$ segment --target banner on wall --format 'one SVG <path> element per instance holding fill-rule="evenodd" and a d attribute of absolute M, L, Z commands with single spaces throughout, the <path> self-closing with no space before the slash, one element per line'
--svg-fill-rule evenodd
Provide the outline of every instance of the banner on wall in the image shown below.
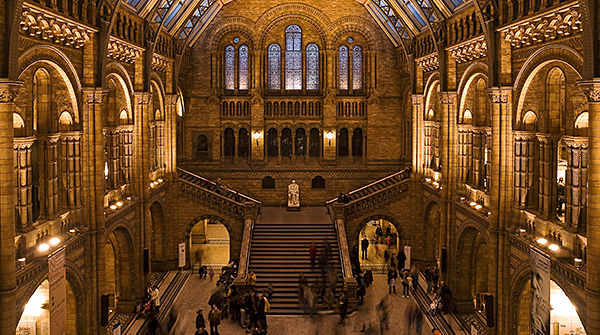
<path fill-rule="evenodd" d="M 409 269 L 410 269 L 411 259 L 411 247 L 409 246 L 404 246 L 404 251 L 406 258 L 404 266 L 404 268 Z"/>
<path fill-rule="evenodd" d="M 66 322 L 67 318 L 66 303 L 66 273 L 65 260 L 66 256 L 65 249 L 62 249 L 48 258 L 49 276 L 48 275 L 49 287 L 49 292 L 50 298 L 49 302 L 50 318 L 50 335 L 64 335 L 66 332 Z"/>
<path fill-rule="evenodd" d="M 186 263 L 186 252 L 185 243 L 181 242 L 183 243 L 179 243 L 178 249 L 179 251 L 179 260 L 178 265 L 180 268 L 185 267 Z"/>
<path fill-rule="evenodd" d="M 548 256 L 534 249 L 531 249 L 531 287 L 531 334 L 536 335 L 550 335 L 550 270 L 551 262 Z"/>

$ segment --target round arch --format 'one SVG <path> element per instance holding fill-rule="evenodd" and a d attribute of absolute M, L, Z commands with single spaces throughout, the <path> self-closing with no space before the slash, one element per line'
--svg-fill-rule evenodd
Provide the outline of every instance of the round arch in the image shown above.
<path fill-rule="evenodd" d="M 136 273 L 137 273 L 135 248 L 133 236 L 127 228 L 122 223 L 114 227 L 106 240 L 105 251 L 105 263 L 106 283 L 107 291 L 114 295 L 114 299 L 111 307 L 126 309 L 134 300 L 141 289 L 136 281 Z"/>
<path fill-rule="evenodd" d="M 460 303 L 466 305 L 476 299 L 480 293 L 484 293 L 488 291 L 487 283 L 489 270 L 489 252 L 488 248 L 489 244 L 489 237 L 484 233 L 475 225 L 471 223 L 467 223 L 459 230 L 455 253 L 457 261 L 456 268 L 456 277 L 461 279 L 455 282 L 456 287 L 452 288 L 456 293 L 456 300 Z"/>
<path fill-rule="evenodd" d="M 427 241 L 434 242 L 426 244 L 429 248 L 425 250 L 425 260 L 428 261 L 435 262 L 440 252 L 439 247 L 439 243 L 438 239 L 440 226 L 440 206 L 437 201 L 431 200 L 425 208 L 424 222 L 425 228 L 425 237 Z"/>
<path fill-rule="evenodd" d="M 165 234 L 165 215 L 164 208 L 159 201 L 155 201 L 151 203 L 149 208 L 151 220 L 152 241 L 151 246 L 151 262 L 153 263 L 165 261 L 165 251 L 163 247 L 168 245 L 167 240 L 167 234 Z"/>
<path fill-rule="evenodd" d="M 227 222 L 218 216 L 210 215 L 203 215 L 193 220 L 186 229 L 185 242 L 187 246 L 187 257 L 193 269 L 195 270 L 204 265 L 220 268 L 222 266 L 227 264 L 230 260 L 235 257 L 232 253 L 231 243 L 233 239 L 231 228 Z M 205 259 L 211 260 L 209 264 Z"/>
<path fill-rule="evenodd" d="M 374 270 L 379 270 L 386 269 L 388 265 L 395 265 L 396 256 L 405 243 L 403 230 L 401 225 L 394 219 L 386 215 L 375 215 L 367 218 L 358 225 L 355 234 L 354 242 L 358 246 L 352 248 L 360 252 L 359 262 L 361 267 L 370 268 Z M 366 237 L 369 243 L 366 254 L 367 259 L 363 259 L 364 252 L 362 242 Z"/>

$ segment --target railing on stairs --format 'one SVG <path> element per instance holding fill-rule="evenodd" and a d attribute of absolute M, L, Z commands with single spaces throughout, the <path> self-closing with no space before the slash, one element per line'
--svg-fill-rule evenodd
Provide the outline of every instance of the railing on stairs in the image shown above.
<path fill-rule="evenodd" d="M 185 170 L 178 168 L 180 185 L 179 186 L 182 192 L 205 203 L 218 209 L 226 211 L 233 216 L 238 218 L 244 220 L 244 229 L 240 254 L 238 274 L 238 278 L 244 278 L 249 265 L 250 253 L 250 245 L 255 222 L 260 212 L 261 202 L 236 191 L 229 189 L 226 190 L 222 189 L 220 194 L 216 192 L 217 187 L 216 183 L 212 181 Z"/>
<path fill-rule="evenodd" d="M 343 215 L 345 218 L 354 216 L 374 206 L 390 200 L 407 191 L 408 187 L 407 181 L 409 180 L 412 168 L 408 167 L 403 170 L 386 177 L 346 194 L 345 199 L 335 198 L 330 200 L 326 203 L 328 207 L 332 206 L 335 202 L 343 203 L 344 211 Z"/>

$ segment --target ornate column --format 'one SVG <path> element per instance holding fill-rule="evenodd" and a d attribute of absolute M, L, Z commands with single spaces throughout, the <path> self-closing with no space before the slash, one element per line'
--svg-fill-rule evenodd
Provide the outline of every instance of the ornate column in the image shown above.
<path fill-rule="evenodd" d="M 66 205 L 70 210 L 80 205 L 81 177 L 80 154 L 80 141 L 81 135 L 78 133 L 71 133 L 61 138 L 61 154 L 62 164 L 61 173 L 62 171 L 61 186 L 65 193 L 64 200 Z"/>
<path fill-rule="evenodd" d="M 583 81 L 578 83 L 588 98 L 589 114 L 588 140 L 589 146 L 588 151 L 589 157 L 588 163 L 587 234 L 587 243 L 588 247 L 587 254 L 586 299 L 586 332 L 590 334 L 600 334 L 600 77 L 589 81 Z"/>
<path fill-rule="evenodd" d="M 112 190 L 119 186 L 122 181 L 120 180 L 119 175 L 121 171 L 120 160 L 120 147 L 119 143 L 120 139 L 120 134 L 115 129 L 111 129 L 106 132 L 105 138 L 107 149 L 107 159 L 109 171 L 108 172 L 108 180 L 107 189 Z"/>
<path fill-rule="evenodd" d="M 543 218 L 547 219 L 554 216 L 556 212 L 557 202 L 556 193 L 557 195 L 557 145 L 560 138 L 555 135 L 547 134 L 536 134 L 539 142 L 539 212 Z"/>
<path fill-rule="evenodd" d="M 483 188 L 484 171 L 483 167 L 484 163 L 484 152 L 485 132 L 485 128 L 475 127 L 473 129 L 473 157 L 472 170 L 473 168 L 472 177 L 472 184 L 475 188 L 479 189 Z"/>
<path fill-rule="evenodd" d="M 424 104 L 424 96 L 414 94 L 411 96 L 412 100 L 412 119 L 413 117 L 412 131 L 413 171 L 420 174 L 424 173 L 424 134 L 424 125 L 422 116 L 423 114 L 422 107 Z"/>
<path fill-rule="evenodd" d="M 579 228 L 582 221 L 580 216 L 583 208 L 587 205 L 587 188 L 588 179 L 587 175 L 588 155 L 588 141 L 587 137 L 579 137 L 565 136 L 563 138 L 567 147 L 567 167 L 565 185 L 565 223 L 567 228 L 575 232 L 579 232 Z"/>
<path fill-rule="evenodd" d="M 172 174 L 176 172 L 177 164 L 176 152 L 177 140 L 177 102 L 180 98 L 177 94 L 165 95 L 165 107 L 164 130 L 162 151 L 163 153 L 163 161 L 164 169 L 166 174 Z"/>
<path fill-rule="evenodd" d="M 514 204 L 523 210 L 528 205 L 529 192 L 533 192 L 532 187 L 534 183 L 534 169 L 535 147 L 535 133 L 531 132 L 524 132 L 518 131 L 514 133 L 515 150 L 514 183 L 515 187 L 514 192 Z"/>
<path fill-rule="evenodd" d="M 459 124 L 458 127 L 458 180 L 460 183 L 464 183 L 468 182 L 469 176 L 471 175 L 470 170 L 471 172 L 472 144 L 472 127 L 469 125 Z"/>
<path fill-rule="evenodd" d="M 46 201 L 46 215 L 53 216 L 56 212 L 58 208 L 58 142 L 59 138 L 57 134 L 56 136 L 49 136 L 45 142 L 45 150 L 46 176 L 45 180 L 46 196 L 45 203 Z"/>
<path fill-rule="evenodd" d="M 32 227 L 32 182 L 31 149 L 36 137 L 27 137 L 25 138 L 15 138 L 14 143 L 14 163 L 15 175 L 14 179 L 16 192 L 15 196 L 16 212 L 18 216 L 15 221 L 16 223 L 15 230 L 22 232 L 29 231 Z"/>
<path fill-rule="evenodd" d="M 0 243 L 1 247 L 0 253 L 0 335 L 15 335 L 17 313 L 16 304 L 17 285 L 15 274 L 16 255 L 14 246 L 15 240 L 15 223 L 14 216 L 15 212 L 14 183 L 14 162 L 14 151 L 13 142 L 14 138 L 13 119 L 13 114 L 15 110 L 15 99 L 18 91 L 22 85 L 22 82 L 11 81 L 7 79 L 0 79 L 0 185 L 3 185 L 0 197 Z"/>
<path fill-rule="evenodd" d="M 423 148 L 423 161 L 422 168 L 425 175 L 430 175 L 430 170 L 434 164 L 432 164 L 434 155 L 434 149 L 433 144 L 434 146 L 435 126 L 433 121 L 424 121 L 424 125 Z"/>

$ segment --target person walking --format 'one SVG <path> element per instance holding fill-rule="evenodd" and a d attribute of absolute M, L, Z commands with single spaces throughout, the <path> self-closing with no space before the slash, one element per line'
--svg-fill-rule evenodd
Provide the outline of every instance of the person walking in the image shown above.
<path fill-rule="evenodd" d="M 310 245 L 309 249 L 311 264 L 311 268 L 314 268 L 316 260 L 317 250 L 317 244 L 315 240 L 313 239 Z"/>
<path fill-rule="evenodd" d="M 425 277 L 427 286 L 427 290 L 426 293 L 429 294 L 433 289 L 433 273 L 429 264 L 426 268 L 425 273 Z"/>
<path fill-rule="evenodd" d="M 248 274 L 247 273 L 246 284 L 252 291 L 254 291 L 257 278 L 256 275 L 253 270 L 250 270 Z"/>
<path fill-rule="evenodd" d="M 396 294 L 396 287 L 395 283 L 397 278 L 398 278 L 398 274 L 395 268 L 392 267 L 388 272 L 387 277 L 388 275 L 388 282 L 389 290 L 389 294 L 392 294 L 392 289 L 393 291 L 393 293 Z"/>
<path fill-rule="evenodd" d="M 362 260 L 368 260 L 367 251 L 368 250 L 369 242 L 366 236 L 366 234 L 361 242 L 362 258 Z"/>
<path fill-rule="evenodd" d="M 345 325 L 345 320 L 347 312 L 348 304 L 348 298 L 345 291 L 341 291 L 339 299 L 340 317 L 340 324 Z"/>
<path fill-rule="evenodd" d="M 221 311 L 218 309 L 216 304 L 213 304 L 211 310 L 208 315 L 211 331 L 211 335 L 219 335 L 218 328 L 220 324 L 221 320 Z"/>
<path fill-rule="evenodd" d="M 206 327 L 205 323 L 205 319 L 202 312 L 204 312 L 200 308 L 197 312 L 197 314 L 195 322 L 196 329 L 203 329 Z"/>
<path fill-rule="evenodd" d="M 409 287 L 413 285 L 411 285 L 412 281 L 412 277 L 410 276 L 410 272 L 408 269 L 404 269 L 401 273 L 402 282 L 403 288 L 403 297 L 409 297 Z"/>
<path fill-rule="evenodd" d="M 270 283 L 267 288 L 267 298 L 270 302 L 272 300 L 273 296 L 274 288 L 272 284 L 273 283 Z"/>
<path fill-rule="evenodd" d="M 257 308 L 259 328 L 264 331 L 268 330 L 267 329 L 267 323 L 266 316 L 268 311 L 270 311 L 270 304 L 267 299 L 264 295 L 264 293 L 259 293 L 257 298 L 258 300 Z"/>
<path fill-rule="evenodd" d="M 406 260 L 406 254 L 402 250 L 398 252 L 397 257 L 397 266 L 400 271 L 401 271 L 404 269 Z"/>
<path fill-rule="evenodd" d="M 160 292 L 157 286 L 149 286 L 148 291 L 148 293 L 152 301 L 152 305 L 154 309 L 154 312 L 158 313 L 160 308 Z"/>
<path fill-rule="evenodd" d="M 218 178 L 215 186 L 215 191 L 217 194 L 221 194 L 221 178 Z"/>

